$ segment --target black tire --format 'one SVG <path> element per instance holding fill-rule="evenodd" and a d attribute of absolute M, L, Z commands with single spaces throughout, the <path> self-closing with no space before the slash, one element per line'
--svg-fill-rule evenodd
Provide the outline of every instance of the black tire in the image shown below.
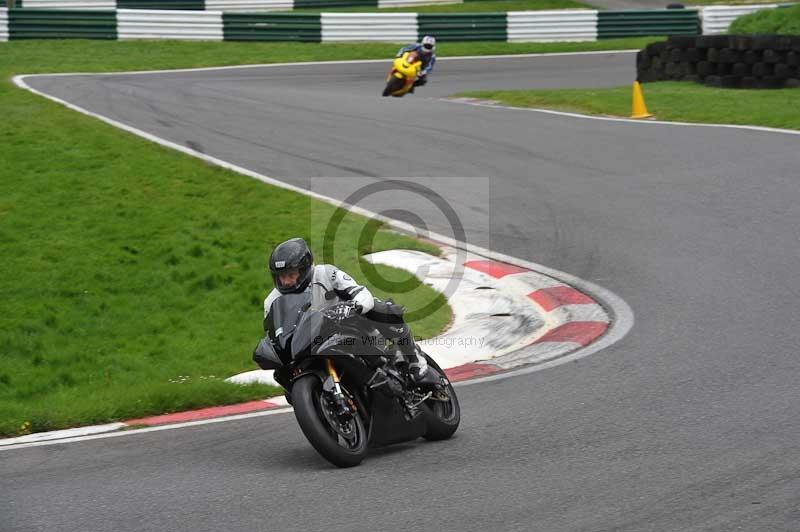
<path fill-rule="evenodd" d="M 401 88 L 406 82 L 402 79 L 397 78 L 393 75 L 389 81 L 388 81 L 384 90 L 382 96 L 386 97 L 392 95 L 392 93 Z"/>
<path fill-rule="evenodd" d="M 733 64 L 741 61 L 742 60 L 740 52 L 736 50 L 726 48 L 721 50 L 720 49 L 718 62 L 729 64 Z"/>
<path fill-rule="evenodd" d="M 651 57 L 642 51 L 639 51 L 637 55 L 637 68 L 641 70 L 649 68 L 651 64 Z"/>
<path fill-rule="evenodd" d="M 720 48 L 728 47 L 730 43 L 730 37 L 726 35 L 715 35 L 711 36 L 700 36 L 696 37 L 696 47 L 701 49 Z"/>
<path fill-rule="evenodd" d="M 732 75 L 724 76 L 723 75 L 721 84 L 722 88 L 739 88 L 740 84 L 740 77 Z"/>
<path fill-rule="evenodd" d="M 701 76 L 705 77 L 706 76 L 712 76 L 716 74 L 717 69 L 716 65 L 710 62 L 706 61 L 702 61 L 697 63 L 697 73 Z"/>
<path fill-rule="evenodd" d="M 740 77 L 746 77 L 751 75 L 751 69 L 749 65 L 745 63 L 735 63 L 732 68 L 732 75 Z"/>
<path fill-rule="evenodd" d="M 734 35 L 730 37 L 729 47 L 744 52 L 753 50 L 753 40 L 751 35 Z"/>
<path fill-rule="evenodd" d="M 350 448 L 342 446 L 339 441 L 340 436 L 332 429 L 321 411 L 322 389 L 322 383 L 316 375 L 309 375 L 301 378 L 294 383 L 292 389 L 292 397 L 295 416 L 304 434 L 316 451 L 333 464 L 343 468 L 357 466 L 364 458 L 368 449 L 367 440 L 368 436 L 362 418 L 357 413 L 353 417 L 354 429 L 356 441 Z"/>
<path fill-rule="evenodd" d="M 456 432 L 460 423 L 460 407 L 457 396 L 453 387 L 448 378 L 448 383 L 446 388 L 450 398 L 447 402 L 431 400 L 426 401 L 421 407 L 427 420 L 427 426 L 426 433 L 422 436 L 429 441 L 436 441 L 448 439 Z M 433 367 L 443 375 L 444 373 L 435 361 L 429 356 L 425 355 L 429 365 Z"/>
<path fill-rule="evenodd" d="M 785 64 L 776 64 L 774 71 L 774 76 L 779 79 L 783 80 L 788 79 L 793 77 L 797 70 L 793 67 Z"/>
<path fill-rule="evenodd" d="M 777 36 L 768 34 L 766 35 L 752 35 L 752 48 L 755 50 L 761 50 L 763 51 L 776 49 L 776 44 Z"/>
<path fill-rule="evenodd" d="M 763 89 L 775 89 L 780 88 L 784 86 L 784 82 L 781 80 L 773 76 L 766 76 L 759 79 L 758 82 L 758 88 Z"/>
<path fill-rule="evenodd" d="M 740 88 L 745 89 L 758 89 L 758 82 L 756 77 L 747 77 L 743 77 L 740 82 Z"/>
<path fill-rule="evenodd" d="M 751 65 L 762 61 L 762 54 L 756 51 L 752 50 L 746 50 L 743 55 L 743 60 L 746 64 Z"/>
<path fill-rule="evenodd" d="M 695 47 L 696 43 L 696 36 L 670 36 L 667 41 L 667 47 L 670 48 L 686 49 Z"/>
<path fill-rule="evenodd" d="M 665 72 L 666 76 L 670 79 L 675 79 L 679 74 L 679 63 L 669 62 L 665 68 Z"/>
<path fill-rule="evenodd" d="M 653 43 L 647 46 L 646 49 L 647 53 L 652 57 L 658 56 L 667 49 L 667 42 L 656 42 L 658 43 Z"/>
<path fill-rule="evenodd" d="M 754 77 L 762 77 L 771 76 L 774 71 L 773 65 L 765 63 L 755 63 L 752 68 L 752 72 Z"/>
<path fill-rule="evenodd" d="M 776 64 L 785 62 L 786 58 L 785 54 L 775 50 L 765 50 L 763 53 L 763 59 L 765 63 Z"/>

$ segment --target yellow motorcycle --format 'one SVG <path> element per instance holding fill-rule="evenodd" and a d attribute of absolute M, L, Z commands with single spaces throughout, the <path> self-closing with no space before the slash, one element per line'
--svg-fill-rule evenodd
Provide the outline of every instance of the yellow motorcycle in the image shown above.
<path fill-rule="evenodd" d="M 386 79 L 386 86 L 382 94 L 384 97 L 388 96 L 401 97 L 409 92 L 417 79 L 422 66 L 422 61 L 417 52 L 412 51 L 408 52 L 404 52 L 401 57 L 395 58 L 391 69 Z"/>

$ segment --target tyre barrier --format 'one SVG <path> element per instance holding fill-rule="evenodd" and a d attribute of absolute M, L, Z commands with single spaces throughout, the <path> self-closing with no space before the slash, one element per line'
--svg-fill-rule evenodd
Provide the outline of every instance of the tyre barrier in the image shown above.
<path fill-rule="evenodd" d="M 712 87 L 758 89 L 800 87 L 800 36 L 744 35 L 717 35 L 713 36 L 672 36 L 666 41 L 651 44 L 637 54 L 637 79 L 641 82 L 676 80 L 698 82 Z"/>

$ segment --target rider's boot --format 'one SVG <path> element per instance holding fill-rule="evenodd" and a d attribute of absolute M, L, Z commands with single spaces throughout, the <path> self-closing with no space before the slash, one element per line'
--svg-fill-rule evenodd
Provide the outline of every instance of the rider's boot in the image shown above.
<path fill-rule="evenodd" d="M 438 372 L 434 369 L 430 368 L 424 355 L 420 349 L 415 343 L 413 337 L 410 332 L 408 325 L 404 325 L 404 332 L 395 342 L 407 366 L 408 373 L 413 383 L 418 386 L 436 386 L 440 384 Z"/>

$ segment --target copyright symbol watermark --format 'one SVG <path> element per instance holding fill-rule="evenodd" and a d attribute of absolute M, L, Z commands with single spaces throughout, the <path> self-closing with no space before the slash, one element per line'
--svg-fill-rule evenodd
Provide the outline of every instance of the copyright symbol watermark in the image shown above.
<path fill-rule="evenodd" d="M 433 178 L 427 177 L 377 180 L 369 178 L 312 178 L 312 190 L 321 194 L 343 198 L 337 208 L 329 205 L 312 208 L 312 232 L 315 250 L 322 251 L 316 263 L 333 264 L 354 276 L 357 282 L 370 286 L 377 297 L 399 299 L 407 308 L 405 318 L 408 323 L 425 318 L 438 310 L 456 290 L 463 276 L 463 267 L 468 255 L 461 245 L 448 258 L 450 268 L 445 271 L 431 271 L 432 262 L 414 257 L 400 264 L 390 264 L 411 274 L 400 275 L 382 265 L 358 258 L 379 251 L 408 247 L 408 242 L 387 231 L 386 220 L 399 221 L 411 236 L 424 241 L 431 239 L 434 233 L 465 244 L 471 235 L 467 228 L 489 234 L 488 207 L 478 214 L 466 208 L 468 202 L 457 198 L 468 190 L 471 198 L 480 193 L 488 201 L 489 184 L 486 178 Z M 434 286 L 438 295 L 418 289 L 422 283 Z M 362 209 L 374 214 L 364 216 Z"/>

